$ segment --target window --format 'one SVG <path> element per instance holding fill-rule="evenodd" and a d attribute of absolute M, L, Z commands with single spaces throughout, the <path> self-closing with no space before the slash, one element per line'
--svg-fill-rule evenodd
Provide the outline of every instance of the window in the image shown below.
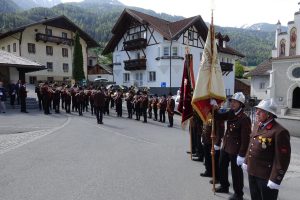
<path fill-rule="evenodd" d="M 123 76 L 123 82 L 126 83 L 130 82 L 130 74 L 128 73 L 124 73 Z"/>
<path fill-rule="evenodd" d="M 69 72 L 69 65 L 67 63 L 63 63 L 63 72 Z"/>
<path fill-rule="evenodd" d="M 13 52 L 16 52 L 16 43 L 13 43 Z"/>
<path fill-rule="evenodd" d="M 188 34 L 188 39 L 190 40 L 194 40 L 194 33 L 189 31 Z"/>
<path fill-rule="evenodd" d="M 93 60 L 91 59 L 89 59 L 89 66 L 93 66 Z"/>
<path fill-rule="evenodd" d="M 11 45 L 7 45 L 7 51 L 10 52 L 11 51 L 10 46 Z"/>
<path fill-rule="evenodd" d="M 67 38 L 67 33 L 63 32 L 62 33 L 62 38 Z"/>
<path fill-rule="evenodd" d="M 165 56 L 169 56 L 169 47 L 164 47 L 163 50 L 163 55 Z"/>
<path fill-rule="evenodd" d="M 5 47 L 2 47 L 2 50 L 5 50 Z"/>
<path fill-rule="evenodd" d="M 47 64 L 47 70 L 50 72 L 54 71 L 53 70 L 53 63 L 51 62 L 47 62 L 46 66 Z"/>
<path fill-rule="evenodd" d="M 63 77 L 63 81 L 68 81 L 69 79 L 69 77 Z"/>
<path fill-rule="evenodd" d="M 49 36 L 52 36 L 52 29 L 45 29 L 45 34 Z"/>
<path fill-rule="evenodd" d="M 265 82 L 261 82 L 260 85 L 260 89 L 265 89 Z"/>
<path fill-rule="evenodd" d="M 225 89 L 226 96 L 230 96 L 231 95 L 230 90 L 231 89 Z"/>
<path fill-rule="evenodd" d="M 53 55 L 53 47 L 51 46 L 46 46 L 46 55 Z"/>
<path fill-rule="evenodd" d="M 28 53 L 35 53 L 36 51 L 35 46 L 36 45 L 32 43 L 28 43 Z"/>
<path fill-rule="evenodd" d="M 176 47 L 172 47 L 172 56 L 178 56 L 178 48 Z"/>
<path fill-rule="evenodd" d="M 62 48 L 62 56 L 64 57 L 68 57 L 68 49 L 66 48 Z"/>
<path fill-rule="evenodd" d="M 153 82 L 156 81 L 156 72 L 154 71 L 150 71 L 149 73 L 149 77 L 148 78 L 149 82 Z"/>

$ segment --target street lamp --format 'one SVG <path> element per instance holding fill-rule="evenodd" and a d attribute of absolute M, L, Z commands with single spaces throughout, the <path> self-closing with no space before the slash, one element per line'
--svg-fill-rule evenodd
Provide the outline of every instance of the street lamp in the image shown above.
<path fill-rule="evenodd" d="M 171 75 L 172 75 L 171 71 L 172 61 L 172 41 L 171 39 L 170 48 L 170 54 L 169 59 L 170 57 L 169 61 L 170 61 L 169 65 L 170 71 L 170 79 L 169 90 L 170 94 L 172 90 L 172 85 L 171 81 L 172 81 Z"/>

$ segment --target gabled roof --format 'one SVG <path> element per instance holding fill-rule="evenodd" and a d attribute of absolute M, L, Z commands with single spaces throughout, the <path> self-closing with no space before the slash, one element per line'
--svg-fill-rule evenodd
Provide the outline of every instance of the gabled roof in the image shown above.
<path fill-rule="evenodd" d="M 35 62 L 23 57 L 17 56 L 12 53 L 10 53 L 6 51 L 0 50 L 0 67 L 3 66 L 8 67 L 25 68 L 30 69 L 41 70 L 46 69 L 46 67 L 36 62 Z"/>
<path fill-rule="evenodd" d="M 74 32 L 78 31 L 81 38 L 82 38 L 86 41 L 87 45 L 89 48 L 94 47 L 99 47 L 99 45 L 94 39 L 81 29 L 64 15 L 63 15 L 48 19 L 45 19 L 41 21 L 33 23 L 14 29 L 2 34 L 0 34 L 0 39 L 2 39 L 6 37 L 14 34 L 20 32 L 24 31 L 27 27 L 29 27 L 41 24 L 64 29 L 70 30 Z"/>
<path fill-rule="evenodd" d="M 247 76 L 264 76 L 269 75 L 268 70 L 269 72 L 272 68 L 272 59 L 270 58 L 266 60 L 260 64 L 253 70 L 248 73 Z"/>
<path fill-rule="evenodd" d="M 201 16 L 197 16 L 173 22 L 168 21 L 130 9 L 125 9 L 120 16 L 118 20 L 114 26 L 112 30 L 113 35 L 111 39 L 108 43 L 102 53 L 105 54 L 112 52 L 118 43 L 129 27 L 131 21 L 134 20 L 142 24 L 145 24 L 150 26 L 168 40 L 175 40 L 188 28 L 193 25 L 198 29 L 201 36 L 204 40 L 206 40 L 208 29 L 206 25 Z"/>

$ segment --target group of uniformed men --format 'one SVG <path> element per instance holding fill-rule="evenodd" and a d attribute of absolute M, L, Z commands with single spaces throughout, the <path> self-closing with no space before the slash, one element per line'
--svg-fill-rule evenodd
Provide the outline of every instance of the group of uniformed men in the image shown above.
<path fill-rule="evenodd" d="M 147 91 L 135 91 L 133 87 L 129 88 L 129 90 L 126 94 L 121 90 L 116 91 L 102 87 L 95 87 L 91 86 L 87 87 L 79 87 L 75 85 L 71 87 L 65 84 L 60 85 L 56 84 L 49 84 L 48 82 L 40 83 L 36 86 L 35 91 L 37 94 L 40 110 L 44 110 L 45 115 L 51 114 L 50 109 L 55 110 L 55 113 L 60 113 L 60 107 L 66 110 L 66 113 L 78 112 L 81 117 L 84 111 L 88 112 L 89 105 L 93 116 L 95 113 L 98 125 L 103 123 L 103 114 L 109 114 L 109 104 L 111 108 L 116 107 L 117 117 L 122 117 L 122 105 L 125 99 L 128 113 L 128 118 L 132 118 L 134 113 L 138 122 L 143 115 L 143 122 L 147 124 L 147 118 L 152 118 L 152 110 L 153 112 L 153 120 L 165 123 L 165 113 L 168 113 L 169 124 L 168 127 L 173 127 L 173 119 L 175 103 L 171 93 L 169 95 L 167 99 L 165 94 L 159 98 L 156 94 L 149 97 Z M 158 117 L 158 109 L 159 111 L 159 120 Z"/>
<path fill-rule="evenodd" d="M 282 180 L 289 166 L 291 154 L 290 137 L 289 132 L 276 121 L 276 106 L 272 99 L 263 100 L 256 106 L 256 121 L 252 128 L 250 118 L 244 113 L 245 101 L 245 96 L 240 92 L 234 94 L 230 100 L 230 110 L 225 112 L 220 111 L 216 101 L 210 101 L 216 111 L 214 115 L 214 125 L 216 137 L 213 144 L 211 137 L 212 121 L 204 125 L 196 113 L 194 115 L 191 121 L 192 153 L 195 160 L 204 161 L 206 171 L 199 175 L 203 177 L 212 177 L 211 147 L 214 144 L 213 148 L 215 152 L 215 182 L 221 185 L 215 189 L 215 193 L 229 193 L 228 166 L 231 165 L 231 174 L 234 194 L 229 197 L 230 200 L 242 200 L 244 195 L 243 190 L 244 185 L 243 170 L 247 172 L 248 176 L 251 198 L 253 200 L 274 200 L 278 198 L 278 192 Z M 212 179 L 209 183 L 213 183 Z"/>

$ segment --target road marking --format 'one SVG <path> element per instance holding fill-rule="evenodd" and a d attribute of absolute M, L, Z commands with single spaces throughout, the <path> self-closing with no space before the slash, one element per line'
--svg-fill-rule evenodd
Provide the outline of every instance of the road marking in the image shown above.
<path fill-rule="evenodd" d="M 22 146 L 32 142 L 45 136 L 53 133 L 63 128 L 69 124 L 71 120 L 70 117 L 68 117 L 65 123 L 64 123 L 60 126 L 50 129 L 41 130 L 35 131 L 27 132 L 16 134 L 1 135 L 0 138 L 0 155 L 10 151 L 18 148 Z"/>

